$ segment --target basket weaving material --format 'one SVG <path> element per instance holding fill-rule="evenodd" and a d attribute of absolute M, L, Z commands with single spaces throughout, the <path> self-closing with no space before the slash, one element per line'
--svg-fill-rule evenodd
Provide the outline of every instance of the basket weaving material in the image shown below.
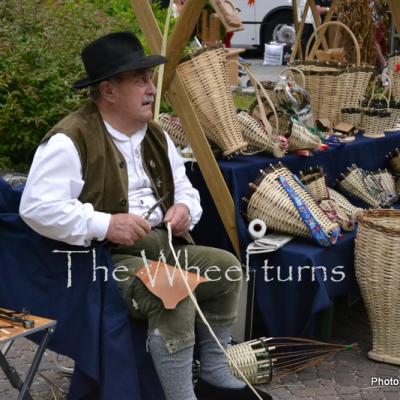
<path fill-rule="evenodd" d="M 400 250 L 400 210 L 372 210 L 364 212 L 358 220 L 359 224 L 355 245 L 355 268 L 356 276 L 369 317 L 373 338 L 373 348 L 368 354 L 369 358 L 378 361 L 400 365 L 400 337 L 399 333 L 400 321 L 400 270 L 399 266 Z"/>
<path fill-rule="evenodd" d="M 397 179 L 395 185 L 395 190 L 396 194 L 400 197 L 400 177 L 398 178 Z"/>
<path fill-rule="evenodd" d="M 264 151 L 273 154 L 276 158 L 283 158 L 287 150 L 287 140 L 283 137 L 280 138 L 269 133 L 256 119 L 246 112 L 242 111 L 237 116 L 240 124 L 241 132 L 244 138 L 248 143 L 248 151 Z"/>
<path fill-rule="evenodd" d="M 361 58 L 359 45 L 352 31 L 345 25 L 337 21 L 331 21 L 321 25 L 313 35 L 311 36 L 307 45 L 306 54 L 309 54 L 310 46 L 313 41 L 315 35 L 328 26 L 334 25 L 342 27 L 350 36 L 354 43 L 357 61 L 355 66 L 351 66 L 332 64 L 311 60 L 307 56 L 306 61 L 292 63 L 292 65 L 302 70 L 305 76 L 305 88 L 311 97 L 313 113 L 316 119 L 321 119 L 328 118 L 335 126 L 341 119 L 341 108 L 354 108 L 358 107 L 360 101 L 364 98 L 368 85 L 373 73 L 373 67 L 362 67 L 360 61 Z"/>
<path fill-rule="evenodd" d="M 242 136 L 238 119 L 237 118 L 235 108 L 227 74 L 225 53 L 222 47 L 211 47 L 207 49 L 202 49 L 189 56 L 189 60 L 182 63 L 177 67 L 184 86 L 199 118 L 201 124 L 206 130 L 206 135 L 210 135 L 209 139 L 220 147 L 225 157 L 239 152 L 244 149 L 247 145 Z"/>
<path fill-rule="evenodd" d="M 308 228 L 301 218 L 297 209 L 288 195 L 278 180 L 279 177 L 284 177 L 308 209 L 312 214 L 324 233 L 329 237 L 335 234 L 339 228 L 337 224 L 331 221 L 318 206 L 306 189 L 295 179 L 291 171 L 281 164 L 277 166 L 272 166 L 268 169 L 264 171 L 256 182 L 249 185 L 253 192 L 248 202 L 247 211 L 247 216 L 249 220 L 259 218 L 263 220 L 271 230 L 289 234 L 308 238 L 312 237 Z"/>
<path fill-rule="evenodd" d="M 375 192 L 380 201 L 381 206 L 386 207 L 392 206 L 398 199 L 395 190 L 395 181 L 393 176 L 386 170 L 380 170 L 376 171 L 367 173 L 366 182 L 369 188 L 374 192 Z"/>
<path fill-rule="evenodd" d="M 289 147 L 289 151 L 293 151 L 303 149 L 309 149 L 311 150 L 318 149 L 322 144 L 320 137 L 311 133 L 308 129 L 297 121 L 292 118 L 292 126 L 290 135 L 288 138 Z"/>
<path fill-rule="evenodd" d="M 362 112 L 361 108 L 345 108 L 341 109 L 341 122 L 349 123 L 350 124 L 357 128 L 361 128 L 361 122 Z"/>
<path fill-rule="evenodd" d="M 164 113 L 159 115 L 159 124 L 162 129 L 170 136 L 175 145 L 179 147 L 184 148 L 188 146 L 188 141 L 185 133 L 180 123 L 179 118 L 170 116 L 170 115 Z"/>
<path fill-rule="evenodd" d="M 400 54 L 396 53 L 389 58 L 388 65 L 388 70 L 392 83 L 392 91 L 393 99 L 396 101 L 400 101 Z"/>
<path fill-rule="evenodd" d="M 341 194 L 335 190 L 331 188 L 328 188 L 330 198 L 336 202 L 346 214 L 349 218 L 356 219 L 358 215 L 360 215 L 364 210 L 361 208 L 355 206 L 345 197 Z"/>
<path fill-rule="evenodd" d="M 374 195 L 366 185 L 365 179 L 366 175 L 365 171 L 362 170 L 353 165 L 351 169 L 350 167 L 346 173 L 347 174 L 342 174 L 342 179 L 338 182 L 339 187 L 350 195 L 362 201 L 368 205 L 374 208 L 380 208 L 380 199 L 374 196 Z"/>
<path fill-rule="evenodd" d="M 400 153 L 399 149 L 396 148 L 393 152 L 389 153 L 387 157 L 389 159 L 389 163 L 392 170 L 395 174 L 395 175 L 399 176 L 400 174 Z"/>

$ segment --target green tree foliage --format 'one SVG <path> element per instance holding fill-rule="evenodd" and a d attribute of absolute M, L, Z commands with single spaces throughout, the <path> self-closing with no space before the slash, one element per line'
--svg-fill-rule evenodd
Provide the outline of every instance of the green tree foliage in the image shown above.
<path fill-rule="evenodd" d="M 43 135 L 60 119 L 81 105 L 86 100 L 86 92 L 76 91 L 71 88 L 72 83 L 85 75 L 80 57 L 80 53 L 85 44 L 106 33 L 123 30 L 130 30 L 141 36 L 128 0 L 0 0 L 0 170 L 9 167 L 16 169 L 24 169 L 29 161 L 30 156 Z M 156 14 L 160 20 L 164 19 L 164 11 L 160 11 L 155 4 Z"/>

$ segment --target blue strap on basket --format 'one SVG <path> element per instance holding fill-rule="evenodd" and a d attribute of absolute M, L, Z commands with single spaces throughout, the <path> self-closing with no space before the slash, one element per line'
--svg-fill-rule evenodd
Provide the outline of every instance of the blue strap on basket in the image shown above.
<path fill-rule="evenodd" d="M 319 244 L 325 247 L 328 247 L 336 243 L 339 237 L 340 233 L 340 227 L 339 227 L 332 231 L 330 235 L 326 234 L 309 209 L 297 193 L 296 193 L 283 176 L 279 176 L 278 179 L 281 185 L 290 198 L 293 204 L 297 210 L 302 220 L 308 229 L 313 239 Z M 297 180 L 295 175 L 292 177 Z"/>

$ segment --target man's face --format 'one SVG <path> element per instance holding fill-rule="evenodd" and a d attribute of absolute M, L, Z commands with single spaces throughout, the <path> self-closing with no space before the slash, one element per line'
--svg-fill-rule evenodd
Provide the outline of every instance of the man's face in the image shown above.
<path fill-rule="evenodd" d="M 153 116 L 152 105 L 156 93 L 156 89 L 152 82 L 152 71 L 148 69 L 144 69 L 144 70 L 132 71 L 121 73 L 114 85 L 115 105 L 120 113 L 121 112 L 129 119 L 135 122 L 141 122 L 145 123 L 151 120 Z"/>

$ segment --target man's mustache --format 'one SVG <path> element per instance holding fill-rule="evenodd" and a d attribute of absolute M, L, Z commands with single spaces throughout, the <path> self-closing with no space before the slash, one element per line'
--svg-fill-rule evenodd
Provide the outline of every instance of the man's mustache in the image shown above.
<path fill-rule="evenodd" d="M 153 103 L 155 99 L 154 96 L 145 96 L 143 101 L 142 104 L 142 105 L 146 105 L 151 104 Z"/>

